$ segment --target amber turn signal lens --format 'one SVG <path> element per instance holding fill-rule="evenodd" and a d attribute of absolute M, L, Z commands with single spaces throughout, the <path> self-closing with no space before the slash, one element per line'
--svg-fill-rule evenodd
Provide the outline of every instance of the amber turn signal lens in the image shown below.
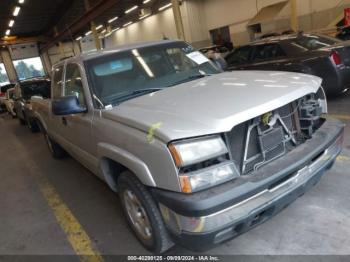
<path fill-rule="evenodd" d="M 174 160 L 177 167 L 181 167 L 183 164 L 183 162 L 181 156 L 174 145 L 170 144 L 168 147 L 172 155 Z"/>
<path fill-rule="evenodd" d="M 180 183 L 181 187 L 181 191 L 184 193 L 190 193 L 192 192 L 190 180 L 188 176 L 179 176 Z"/>

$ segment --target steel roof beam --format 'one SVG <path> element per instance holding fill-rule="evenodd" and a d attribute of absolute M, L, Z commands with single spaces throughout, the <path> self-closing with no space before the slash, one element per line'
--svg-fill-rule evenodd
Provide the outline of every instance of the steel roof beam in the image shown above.
<path fill-rule="evenodd" d="M 43 46 L 40 50 L 41 53 L 47 50 L 58 42 L 62 40 L 64 40 L 65 37 L 69 36 L 69 37 L 79 31 L 83 28 L 89 25 L 89 23 L 102 14 L 120 2 L 120 0 L 102 0 L 97 3 L 97 4 L 93 6 L 82 16 L 77 19 L 70 25 L 60 32 L 52 39 Z"/>

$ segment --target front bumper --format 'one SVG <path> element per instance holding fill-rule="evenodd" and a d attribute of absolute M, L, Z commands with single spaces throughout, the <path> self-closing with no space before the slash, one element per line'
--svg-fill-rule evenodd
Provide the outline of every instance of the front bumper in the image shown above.
<path fill-rule="evenodd" d="M 250 176 L 243 176 L 233 181 L 206 191 L 188 195 L 157 190 L 153 193 L 159 202 L 160 209 L 165 222 L 170 232 L 177 242 L 189 248 L 199 250 L 206 249 L 211 246 L 232 238 L 244 232 L 265 221 L 280 211 L 318 182 L 325 171 L 332 167 L 337 155 L 341 152 L 344 126 L 341 122 L 334 120 L 327 120 L 321 128 L 315 133 L 311 139 L 291 152 L 260 169 Z"/>

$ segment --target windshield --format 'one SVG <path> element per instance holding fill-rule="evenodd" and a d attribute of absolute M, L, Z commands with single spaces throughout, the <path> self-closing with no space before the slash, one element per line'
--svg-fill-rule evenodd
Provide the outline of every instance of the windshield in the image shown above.
<path fill-rule="evenodd" d="M 22 96 L 25 100 L 29 100 L 32 96 L 41 96 L 44 98 L 50 98 L 50 81 L 43 80 L 45 81 L 38 81 L 27 83 L 24 84 L 24 83 L 21 84 Z"/>
<path fill-rule="evenodd" d="M 315 35 L 306 35 L 295 39 L 294 44 L 295 44 L 309 51 L 316 50 L 322 48 L 331 46 L 341 42 L 340 40 L 333 38 L 325 36 Z"/>
<path fill-rule="evenodd" d="M 221 72 L 203 55 L 187 44 L 179 42 L 180 43 L 172 43 L 130 50 L 100 57 L 89 60 L 86 63 L 90 83 L 96 101 L 105 106 L 110 105 L 114 106 L 121 102 L 152 92 L 178 84 L 193 80 L 208 75 Z"/>

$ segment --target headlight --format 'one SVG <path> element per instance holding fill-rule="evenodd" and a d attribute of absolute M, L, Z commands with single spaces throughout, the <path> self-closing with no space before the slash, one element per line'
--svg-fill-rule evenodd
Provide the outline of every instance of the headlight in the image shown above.
<path fill-rule="evenodd" d="M 239 176 L 233 163 L 224 163 L 194 172 L 189 173 L 185 174 L 180 174 L 179 178 L 182 192 L 187 193 L 191 193 L 223 183 L 233 179 L 234 178 Z"/>
<path fill-rule="evenodd" d="M 169 145 L 169 149 L 172 155 L 177 166 L 180 167 L 188 166 L 194 164 L 228 153 L 227 147 L 224 142 L 220 136 L 212 136 L 214 137 L 205 138 L 176 142 Z"/>

